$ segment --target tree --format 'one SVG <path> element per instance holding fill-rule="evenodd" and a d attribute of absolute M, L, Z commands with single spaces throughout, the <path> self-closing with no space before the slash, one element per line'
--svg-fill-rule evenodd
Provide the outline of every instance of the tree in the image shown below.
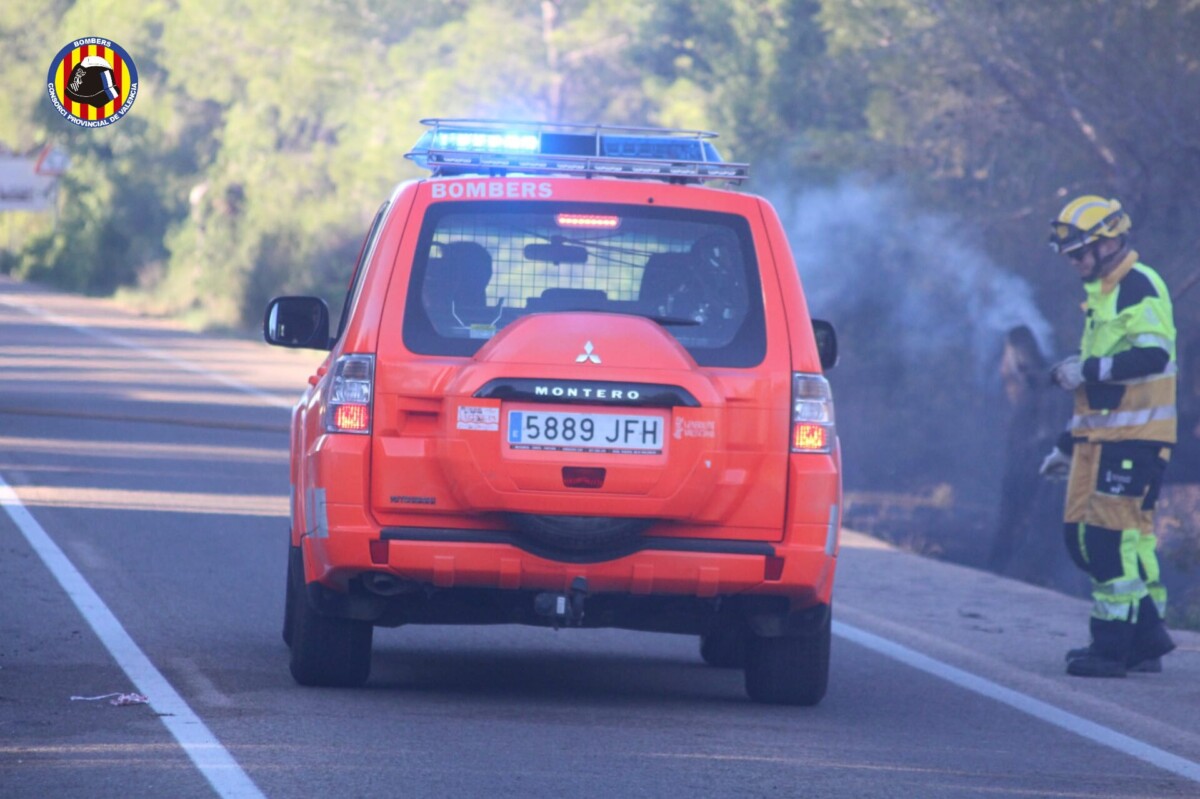
<path fill-rule="evenodd" d="M 1200 197 L 1193 189 L 1200 174 L 1200 65 L 1193 43 L 1200 40 L 1200 5 L 1188 0 L 1075 0 L 1051 5 L 950 0 L 823 0 L 820 18 L 828 33 L 832 53 L 844 69 L 864 71 L 871 86 L 859 145 L 873 172 L 908 175 L 927 200 L 972 216 L 987 233 L 995 253 L 1041 285 L 1046 259 L 1029 258 L 1047 220 L 1067 198 L 1085 191 L 1119 196 L 1133 215 L 1136 228 L 1150 230 L 1157 259 L 1170 283 L 1180 279 L 1200 239 L 1189 222 L 1200 212 Z"/>

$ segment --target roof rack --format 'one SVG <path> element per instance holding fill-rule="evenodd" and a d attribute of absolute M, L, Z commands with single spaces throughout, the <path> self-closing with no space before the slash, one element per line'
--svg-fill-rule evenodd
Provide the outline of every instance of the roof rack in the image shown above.
<path fill-rule="evenodd" d="M 721 181 L 740 183 L 748 178 L 749 164 L 724 162 L 712 142 L 718 135 L 707 131 L 660 128 L 454 118 L 432 118 L 419 120 L 429 128 L 405 157 L 437 176 L 456 174 L 505 175 L 511 173 L 555 173 L 589 177 L 604 176 L 686 183 Z"/>

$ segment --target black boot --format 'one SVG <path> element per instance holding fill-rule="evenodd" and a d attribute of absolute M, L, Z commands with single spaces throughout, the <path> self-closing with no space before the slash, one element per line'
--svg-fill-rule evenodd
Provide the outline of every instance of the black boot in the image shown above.
<path fill-rule="evenodd" d="M 1143 655 L 1132 653 L 1127 660 L 1127 671 L 1142 673 L 1160 673 L 1163 671 L 1161 657 L 1153 657 L 1147 658 Z M 1090 646 L 1068 650 L 1064 660 L 1069 661 L 1096 654 Z"/>
<path fill-rule="evenodd" d="M 1126 621 L 1112 620 L 1100 620 L 1092 617 L 1090 624 L 1093 642 L 1087 649 L 1080 652 L 1080 656 L 1067 659 L 1067 673 L 1074 676 L 1115 678 L 1126 676 L 1128 660 L 1134 633 L 1134 625 Z"/>
<path fill-rule="evenodd" d="M 1174 650 L 1175 645 L 1163 623 L 1153 600 L 1147 596 L 1141 600 L 1138 610 L 1138 621 L 1134 631 L 1128 662 L 1131 671 L 1161 671 L 1161 657 Z M 1152 667 L 1157 663 L 1157 668 Z"/>

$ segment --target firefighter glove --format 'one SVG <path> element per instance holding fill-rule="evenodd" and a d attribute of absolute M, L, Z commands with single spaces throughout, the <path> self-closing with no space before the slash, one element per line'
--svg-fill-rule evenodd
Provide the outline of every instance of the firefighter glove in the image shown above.
<path fill-rule="evenodd" d="M 1051 379 L 1054 384 L 1065 390 L 1074 390 L 1083 384 L 1084 380 L 1082 363 L 1078 355 L 1073 355 L 1061 361 L 1051 369 Z"/>
<path fill-rule="evenodd" d="M 1065 480 L 1070 470 L 1071 456 L 1056 446 L 1043 461 L 1039 471 L 1040 475 L 1051 480 Z"/>

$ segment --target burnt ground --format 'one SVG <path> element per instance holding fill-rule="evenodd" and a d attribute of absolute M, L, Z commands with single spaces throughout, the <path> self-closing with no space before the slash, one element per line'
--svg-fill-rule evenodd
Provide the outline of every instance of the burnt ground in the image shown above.
<path fill-rule="evenodd" d="M 938 486 L 918 495 L 846 490 L 844 525 L 922 555 L 1004 575 L 1080 598 L 1089 598 L 1089 580 L 1071 563 L 1062 539 L 1061 511 L 1063 486 L 1045 483 L 1034 495 L 1009 499 L 1007 508 L 973 505 L 955 500 L 954 493 L 948 486 Z M 1155 514 L 1160 562 L 1169 596 L 1168 623 L 1171 627 L 1200 630 L 1200 483 L 1164 485 Z"/>

